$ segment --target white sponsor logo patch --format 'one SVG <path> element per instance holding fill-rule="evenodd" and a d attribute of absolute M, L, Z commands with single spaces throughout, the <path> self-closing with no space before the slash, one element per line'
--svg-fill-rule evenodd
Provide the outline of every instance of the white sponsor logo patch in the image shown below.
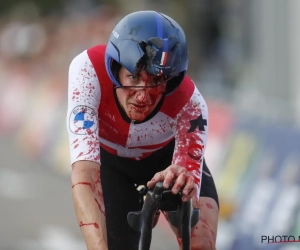
<path fill-rule="evenodd" d="M 81 105 L 74 108 L 70 115 L 70 122 L 69 120 L 70 127 L 70 131 L 74 133 L 75 134 L 83 135 L 90 134 L 96 131 L 98 125 L 96 112 L 91 108 L 87 106 Z"/>
<path fill-rule="evenodd" d="M 114 36 L 118 39 L 119 35 L 114 29 L 112 32 Z"/>

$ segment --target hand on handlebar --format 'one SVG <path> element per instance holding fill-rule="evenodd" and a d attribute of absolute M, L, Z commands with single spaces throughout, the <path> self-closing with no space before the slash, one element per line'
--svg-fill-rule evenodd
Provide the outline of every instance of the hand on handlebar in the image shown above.
<path fill-rule="evenodd" d="M 150 188 L 154 188 L 157 182 L 163 182 L 163 185 L 165 189 L 169 188 L 172 183 L 174 183 L 172 187 L 172 193 L 176 194 L 180 191 L 182 190 L 182 201 L 184 202 L 190 200 L 195 194 L 197 189 L 197 185 L 195 183 L 194 178 L 191 173 L 189 173 L 186 169 L 186 168 L 176 165 L 172 165 L 167 168 L 166 169 L 155 174 L 151 181 L 148 182 L 147 185 Z"/>

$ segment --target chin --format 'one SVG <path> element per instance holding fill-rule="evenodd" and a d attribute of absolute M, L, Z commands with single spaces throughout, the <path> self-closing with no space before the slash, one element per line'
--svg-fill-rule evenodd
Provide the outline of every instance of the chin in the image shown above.
<path fill-rule="evenodd" d="M 149 114 L 149 112 L 144 113 L 136 112 L 131 112 L 127 114 L 130 119 L 136 121 L 140 122 L 144 120 Z"/>
<path fill-rule="evenodd" d="M 144 120 L 146 117 L 145 115 L 131 115 L 129 116 L 131 120 L 140 122 Z"/>

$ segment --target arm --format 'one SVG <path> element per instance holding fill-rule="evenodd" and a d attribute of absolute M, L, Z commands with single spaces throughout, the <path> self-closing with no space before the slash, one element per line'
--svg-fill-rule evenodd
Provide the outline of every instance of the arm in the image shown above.
<path fill-rule="evenodd" d="M 107 250 L 105 216 L 104 205 L 100 177 L 100 150 L 98 130 L 98 109 L 100 101 L 100 85 L 94 69 L 86 52 L 84 52 L 75 57 L 70 66 L 69 73 L 68 96 L 68 106 L 67 125 L 69 140 L 72 169 L 72 191 L 75 210 L 79 225 L 85 240 L 88 250 Z"/>
<path fill-rule="evenodd" d="M 191 98 L 188 102 L 183 108 L 177 116 L 175 130 L 176 128 L 175 137 L 176 142 L 175 146 L 172 164 L 175 164 L 184 167 L 187 171 L 187 172 L 193 176 L 195 184 L 197 185 L 197 196 L 199 196 L 201 184 L 202 171 L 204 155 L 205 151 L 208 134 L 208 110 L 207 105 L 201 94 L 199 92 L 195 86 L 194 92 Z"/>
<path fill-rule="evenodd" d="M 176 193 L 183 187 L 183 201 L 189 200 L 194 196 L 198 197 L 200 192 L 203 161 L 207 138 L 207 125 L 208 113 L 207 106 L 203 98 L 195 86 L 191 97 L 177 115 L 175 119 L 174 127 L 175 139 L 176 142 L 174 152 L 172 164 L 165 170 L 156 174 L 148 184 L 149 187 L 154 187 L 157 182 L 162 181 L 164 182 L 164 187 L 168 188 L 171 183 L 176 179 L 171 192 Z"/>
<path fill-rule="evenodd" d="M 97 163 L 89 161 L 79 161 L 74 163 L 72 167 L 72 188 L 73 200 L 76 214 L 78 222 L 85 240 L 88 250 L 107 250 L 106 234 L 105 215 L 100 178 L 100 165 Z"/>

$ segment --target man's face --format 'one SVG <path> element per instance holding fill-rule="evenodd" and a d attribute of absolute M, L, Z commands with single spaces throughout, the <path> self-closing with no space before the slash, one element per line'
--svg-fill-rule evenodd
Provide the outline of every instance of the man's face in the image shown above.
<path fill-rule="evenodd" d="M 145 71 L 141 71 L 138 75 L 132 75 L 129 71 L 122 67 L 119 72 L 119 80 L 124 88 L 117 88 L 116 93 L 119 101 L 122 107 L 128 116 L 132 120 L 139 121 L 143 121 L 155 108 L 161 99 L 166 89 L 166 83 L 162 81 L 162 77 L 157 77 L 149 74 Z"/>

